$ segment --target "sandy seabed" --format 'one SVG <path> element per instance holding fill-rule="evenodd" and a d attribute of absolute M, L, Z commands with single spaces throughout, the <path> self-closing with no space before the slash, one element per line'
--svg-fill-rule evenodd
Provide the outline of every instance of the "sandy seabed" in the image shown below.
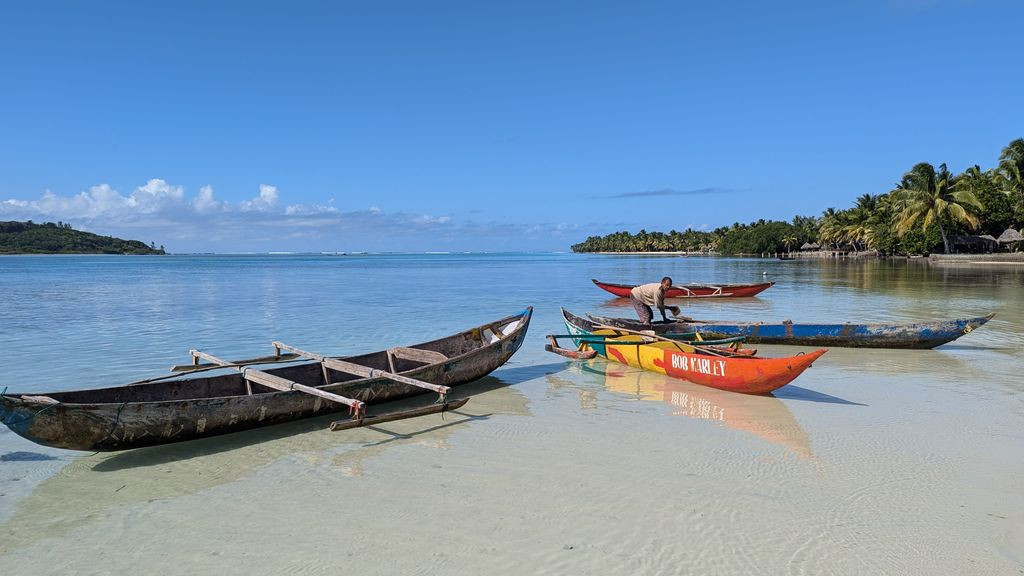
<path fill-rule="evenodd" d="M 1024 497 L 1019 489 L 1024 466 L 1020 399 L 992 383 L 1010 375 L 998 366 L 979 367 L 968 358 L 974 351 L 879 351 L 866 367 L 859 351 L 833 349 L 799 380 L 770 398 L 715 391 L 598 360 L 573 365 L 525 348 L 511 365 L 460 391 L 474 397 L 461 411 L 339 433 L 324 431 L 330 417 L 207 440 L 114 454 L 80 455 L 42 449 L 36 458 L 5 463 L 31 473 L 60 467 L 11 508 L 0 527 L 0 558 L 24 574 L 334 574 L 353 571 L 362 574 L 1015 574 L 1024 570 Z M 798 349 L 762 346 L 765 354 L 793 352 Z M 7 479 L 0 491 L 17 490 L 18 481 Z"/>

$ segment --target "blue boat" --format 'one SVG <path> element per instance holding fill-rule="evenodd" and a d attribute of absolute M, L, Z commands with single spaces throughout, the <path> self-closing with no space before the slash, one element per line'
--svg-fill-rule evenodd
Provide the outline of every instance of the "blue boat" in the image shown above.
<path fill-rule="evenodd" d="M 747 343 L 803 345 L 812 346 L 917 349 L 929 349 L 950 342 L 982 326 L 993 317 L 995 313 L 980 317 L 920 323 L 819 324 L 815 323 L 796 323 L 787 320 L 779 323 L 747 322 L 743 323 L 708 321 L 688 319 L 664 322 L 644 323 L 634 319 L 605 317 L 588 315 L 595 322 L 604 325 L 635 330 L 653 330 L 658 334 L 671 338 L 677 333 L 682 339 L 687 333 L 698 332 L 706 339 L 718 339 L 742 336 Z"/>

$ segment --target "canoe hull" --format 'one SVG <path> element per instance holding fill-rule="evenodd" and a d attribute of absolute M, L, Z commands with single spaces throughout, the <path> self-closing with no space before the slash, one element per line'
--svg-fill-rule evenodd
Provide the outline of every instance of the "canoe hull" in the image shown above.
<path fill-rule="evenodd" d="M 786 322 L 776 323 L 680 322 L 664 324 L 646 324 L 633 319 L 590 316 L 594 320 L 603 324 L 636 330 L 653 330 L 657 333 L 672 338 L 675 333 L 699 332 L 706 340 L 742 336 L 748 344 L 784 344 L 791 345 L 903 349 L 930 349 L 960 338 L 988 322 L 995 314 L 985 316 L 924 323 L 824 324 Z"/>
<path fill-rule="evenodd" d="M 750 394 L 765 394 L 786 385 L 798 376 L 827 350 L 821 349 L 791 357 L 777 358 L 763 358 L 747 356 L 725 357 L 687 353 L 677 349 L 672 342 L 660 342 L 640 345 L 627 342 L 641 338 L 641 336 L 622 337 L 623 344 L 605 343 L 592 345 L 598 354 L 609 360 L 717 389 Z M 571 334 L 587 335 L 595 333 L 595 324 L 563 310 L 566 325 Z"/>
<path fill-rule="evenodd" d="M 666 292 L 666 298 L 680 299 L 685 298 L 715 298 L 738 297 L 752 297 L 773 286 L 774 282 L 756 284 L 708 285 L 683 285 L 675 286 Z M 598 287 L 618 297 L 628 298 L 634 285 L 607 283 L 592 279 L 593 283 Z"/>
<path fill-rule="evenodd" d="M 62 402 L 50 404 L 8 393 L 0 397 L 0 420 L 16 433 L 38 444 L 71 450 L 114 451 L 189 440 L 267 426 L 343 410 L 348 408 L 299 391 L 257 393 L 198 398 L 111 402 L 107 401 L 85 402 L 62 401 L 63 396 L 92 394 L 110 397 L 147 394 L 142 388 L 159 384 L 141 384 L 136 387 L 131 386 L 80 392 L 49 394 Z M 519 318 L 516 327 L 495 341 L 484 345 L 482 326 L 448 338 L 468 341 L 479 337 L 481 347 L 451 357 L 445 361 L 401 371 L 403 375 L 436 384 L 454 387 L 483 377 L 502 365 L 520 348 L 525 338 L 532 312 L 529 308 L 519 315 L 496 322 L 491 325 Z M 318 381 L 320 389 L 363 401 L 370 406 L 430 392 L 421 388 L 380 378 L 359 378 L 322 387 L 320 363 L 308 363 L 265 370 L 269 373 L 312 385 Z M 207 379 L 209 389 L 245 384 L 239 373 Z M 175 386 L 186 389 L 179 379 L 159 386 Z"/>

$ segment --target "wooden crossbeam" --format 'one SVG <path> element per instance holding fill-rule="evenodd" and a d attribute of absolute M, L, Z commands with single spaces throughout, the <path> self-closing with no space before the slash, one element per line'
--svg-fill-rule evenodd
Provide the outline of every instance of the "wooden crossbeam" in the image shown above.
<path fill-rule="evenodd" d="M 364 405 L 362 401 L 346 397 L 295 382 L 263 371 L 244 368 L 206 353 L 194 349 L 189 352 L 193 358 L 200 358 L 214 364 L 229 368 L 233 368 L 240 372 L 246 380 L 274 389 L 282 391 L 298 391 L 349 406 L 358 414 L 363 412 Z"/>
<path fill-rule="evenodd" d="M 326 357 L 275 341 L 272 345 L 276 348 L 285 350 L 321 362 L 324 367 L 366 378 L 375 378 L 379 377 L 406 384 L 434 391 L 442 395 L 447 395 L 450 391 L 450 387 L 434 384 L 389 372 L 338 359 Z"/>

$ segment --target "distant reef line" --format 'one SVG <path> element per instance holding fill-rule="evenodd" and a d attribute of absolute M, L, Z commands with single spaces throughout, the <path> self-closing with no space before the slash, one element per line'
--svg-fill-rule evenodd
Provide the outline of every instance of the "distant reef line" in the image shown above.
<path fill-rule="evenodd" d="M 163 246 L 158 247 L 152 242 L 148 245 L 141 241 L 99 235 L 73 229 L 70 224 L 62 222 L 35 223 L 31 221 L 0 221 L 0 254 L 6 255 L 23 254 L 114 254 L 137 255 L 164 255 L 165 251 Z"/>

